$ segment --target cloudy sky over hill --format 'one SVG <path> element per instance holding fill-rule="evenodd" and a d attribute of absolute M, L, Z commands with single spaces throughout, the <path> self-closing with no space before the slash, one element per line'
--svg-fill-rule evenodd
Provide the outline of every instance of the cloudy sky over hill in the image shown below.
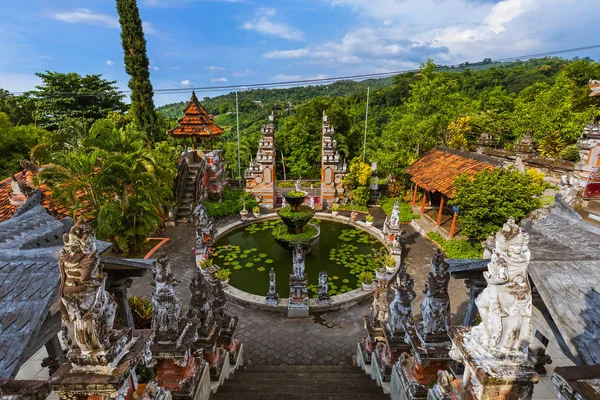
<path fill-rule="evenodd" d="M 413 69 L 429 57 L 440 64 L 452 64 L 489 58 L 502 58 L 597 44 L 597 30 L 594 19 L 598 14 L 597 0 L 296 0 L 273 1 L 240 0 L 138 0 L 148 43 L 148 54 L 151 61 L 151 77 L 155 88 L 179 88 L 294 80 Z M 120 88 L 126 88 L 128 78 L 124 71 L 118 20 L 113 0 L 28 0 L 5 2 L 0 19 L 0 87 L 13 91 L 31 90 L 38 82 L 34 72 L 46 70 L 87 74 L 96 73 L 118 81 Z M 187 93 L 179 95 L 157 95 L 155 100 L 158 105 L 189 98 Z M 564 55 L 600 59 L 600 49 Z"/>

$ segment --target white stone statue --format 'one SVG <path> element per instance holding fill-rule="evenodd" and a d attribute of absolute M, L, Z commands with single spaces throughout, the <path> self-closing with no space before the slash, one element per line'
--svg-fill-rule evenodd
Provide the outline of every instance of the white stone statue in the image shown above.
<path fill-rule="evenodd" d="M 304 279 L 305 264 L 304 249 L 299 245 L 293 249 L 293 276 L 298 279 Z"/>
<path fill-rule="evenodd" d="M 578 193 L 581 187 L 579 180 L 573 174 L 562 175 L 561 178 L 560 188 L 559 192 L 564 201 L 571 207 L 575 206 L 577 202 L 578 198 Z"/>
<path fill-rule="evenodd" d="M 472 339 L 495 357 L 504 359 L 508 358 L 516 362 L 526 359 L 529 345 L 532 341 L 532 327 L 531 323 L 532 303 L 531 289 L 528 278 L 527 269 L 530 258 L 530 252 L 528 248 L 528 235 L 519 228 L 512 217 L 496 235 L 496 243 L 491 256 L 491 260 L 484 275 L 488 285 L 475 301 L 481 317 L 482 322 L 471 331 Z"/>
<path fill-rule="evenodd" d="M 399 223 L 400 219 L 399 214 L 400 213 L 398 200 L 396 201 L 393 208 L 392 213 L 389 220 L 390 228 L 395 229 L 399 229 Z"/>
<path fill-rule="evenodd" d="M 310 208 L 314 210 L 315 208 L 315 201 L 314 196 L 311 196 L 310 199 Z"/>
<path fill-rule="evenodd" d="M 302 191 L 301 186 L 301 180 L 299 179 L 297 179 L 295 183 L 295 190 L 298 191 Z"/>

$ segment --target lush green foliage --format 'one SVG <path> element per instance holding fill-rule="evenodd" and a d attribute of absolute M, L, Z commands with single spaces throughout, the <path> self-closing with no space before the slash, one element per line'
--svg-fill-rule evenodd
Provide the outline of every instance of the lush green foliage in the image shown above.
<path fill-rule="evenodd" d="M 290 243 L 293 245 L 307 245 L 318 233 L 318 229 L 311 224 L 307 225 L 305 231 L 302 233 L 294 234 L 288 233 L 287 226 L 283 224 L 278 224 L 273 228 L 272 233 L 275 239 Z"/>
<path fill-rule="evenodd" d="M 225 281 L 228 280 L 232 272 L 228 269 L 221 269 L 215 273 L 215 277 L 221 281 Z"/>
<path fill-rule="evenodd" d="M 475 240 L 482 240 L 501 228 L 511 215 L 518 222 L 530 212 L 541 205 L 539 196 L 545 188 L 545 183 L 531 173 L 522 173 L 514 169 L 497 168 L 492 170 L 479 172 L 471 179 L 464 174 L 455 180 L 456 190 L 450 204 L 457 207 L 459 212 L 458 219 L 462 227 L 462 233 Z"/>
<path fill-rule="evenodd" d="M 481 244 L 477 242 L 467 240 L 453 239 L 449 241 L 444 238 L 437 232 L 428 232 L 427 235 L 430 239 L 439 244 L 443 251 L 449 258 L 456 259 L 481 258 L 483 254 L 483 248 Z"/>
<path fill-rule="evenodd" d="M 300 197 L 304 197 L 308 194 L 307 193 L 302 191 L 298 191 L 294 190 L 294 191 L 287 192 L 286 195 L 290 197 L 294 197 L 296 198 Z"/>
<path fill-rule="evenodd" d="M 311 207 L 307 206 L 301 206 L 298 211 L 294 211 L 289 207 L 285 207 L 279 210 L 279 215 L 287 220 L 296 221 L 309 220 L 313 216 L 315 212 Z"/>
<path fill-rule="evenodd" d="M 117 90 L 116 81 L 107 81 L 100 75 L 88 75 L 82 76 L 76 73 L 63 73 L 47 71 L 35 74 L 43 81 L 41 85 L 37 86 L 35 91 L 30 92 L 26 95 L 34 101 L 34 118 L 23 118 L 30 121 L 36 120 L 39 126 L 52 131 L 57 130 L 66 119 L 73 118 L 83 119 L 89 128 L 94 121 L 105 117 L 113 111 L 122 112 L 126 110 L 126 105 L 122 102 L 124 95 Z M 24 97 L 22 101 L 28 101 Z"/>
<path fill-rule="evenodd" d="M 359 276 L 359 281 L 366 284 L 371 284 L 374 280 L 374 274 L 371 272 L 367 271 L 363 271 Z"/>
<path fill-rule="evenodd" d="M 134 323 L 136 329 L 150 329 L 152 320 L 152 311 L 153 309 L 151 301 L 145 299 L 140 297 L 133 296 L 128 298 L 128 302 L 132 312 Z"/>
<path fill-rule="evenodd" d="M 383 210 L 387 215 L 391 215 L 395 202 L 399 200 L 400 218 L 400 222 L 408 223 L 413 219 L 420 219 L 420 214 L 414 214 L 412 210 L 412 206 L 408 203 L 402 201 L 397 198 L 383 198 L 380 203 L 380 205 Z"/>
<path fill-rule="evenodd" d="M 141 247 L 147 236 L 153 234 L 162 221 L 170 204 L 175 168 L 173 161 L 176 150 L 166 143 L 152 149 L 146 144 L 145 135 L 134 128 L 133 124 L 117 129 L 111 120 L 99 120 L 86 132 L 84 122 L 69 120 L 56 134 L 50 135 L 33 150 L 34 159 L 53 163 L 39 174 L 39 180 L 53 188 L 52 196 L 75 212 L 84 208 L 95 221 L 98 235 L 113 242 L 116 249 L 123 252 L 136 251 Z"/>
<path fill-rule="evenodd" d="M 252 195 L 242 190 L 225 189 L 223 195 L 221 202 L 215 201 L 206 201 L 205 204 L 208 216 L 214 217 L 216 218 L 237 215 L 241 212 L 244 207 L 243 201 L 246 201 L 245 207 L 251 209 L 258 205 L 258 203 Z"/>
<path fill-rule="evenodd" d="M 153 88 L 150 81 L 149 62 L 146 52 L 146 42 L 136 0 L 117 0 L 116 4 L 121 30 L 121 37 L 124 56 L 125 69 L 131 78 L 128 85 L 131 90 L 131 106 L 130 111 L 133 116 L 133 120 L 143 133 L 144 131 L 153 142 L 160 140 L 163 132 L 160 132 L 153 100 Z"/>
<path fill-rule="evenodd" d="M 567 146 L 561 151 L 560 156 L 562 158 L 569 161 L 577 162 L 580 160 L 580 156 L 579 149 L 577 145 L 570 145 L 568 146 Z"/>
<path fill-rule="evenodd" d="M 361 208 L 365 207 L 370 197 L 370 191 L 369 184 L 372 173 L 371 166 L 363 162 L 358 158 L 354 158 L 350 164 L 348 171 L 343 180 L 342 183 L 349 191 L 352 202 L 356 206 Z"/>
<path fill-rule="evenodd" d="M 37 144 L 42 136 L 48 132 L 41 129 L 36 129 L 33 125 L 15 126 L 12 125 L 7 114 L 0 112 L 0 179 L 1 179 L 19 171 L 19 159 L 28 159 L 29 150 Z"/>

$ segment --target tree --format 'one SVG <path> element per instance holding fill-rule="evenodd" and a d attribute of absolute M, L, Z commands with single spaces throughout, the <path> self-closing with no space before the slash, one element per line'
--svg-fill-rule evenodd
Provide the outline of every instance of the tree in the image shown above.
<path fill-rule="evenodd" d="M 539 207 L 541 203 L 538 197 L 546 186 L 530 173 L 522 173 L 514 169 L 495 168 L 477 173 L 471 178 L 465 174 L 457 178 L 455 182 L 456 189 L 450 204 L 458 208 L 458 219 L 462 227 L 462 233 L 475 240 L 482 240 L 500 229 L 511 215 L 518 222 L 533 210 Z"/>
<path fill-rule="evenodd" d="M 369 185 L 372 174 L 372 167 L 365 163 L 363 163 L 358 157 L 353 159 L 350 164 L 348 172 L 341 183 L 349 190 L 351 198 L 356 206 L 365 207 L 370 197 L 370 190 Z"/>
<path fill-rule="evenodd" d="M 448 140 L 448 145 L 450 148 L 459 149 L 467 147 L 467 139 L 470 135 L 472 130 L 470 123 L 471 118 L 468 116 L 464 116 L 466 117 L 461 117 L 454 121 L 449 124 L 447 129 L 451 139 Z"/>
<path fill-rule="evenodd" d="M 155 141 L 161 140 L 153 99 L 153 88 L 150 81 L 149 62 L 146 52 L 146 42 L 136 0 L 117 0 L 116 4 L 121 28 L 121 35 L 124 58 L 125 68 L 130 77 L 128 86 L 131 90 L 131 111 L 134 121 L 142 131 Z"/>
<path fill-rule="evenodd" d="M 31 124 L 35 122 L 35 105 L 33 99 L 26 95 L 15 96 L 6 90 L 0 88 L 0 112 L 7 114 L 13 125 L 17 126 Z"/>
<path fill-rule="evenodd" d="M 540 140 L 540 144 L 539 148 L 540 152 L 543 157 L 551 157 L 555 158 L 559 156 L 565 147 L 565 145 L 558 132 L 554 131 L 550 131 Z"/>
<path fill-rule="evenodd" d="M 86 120 L 89 127 L 96 120 L 104 118 L 111 112 L 122 112 L 127 109 L 122 100 L 124 96 L 116 86 L 116 81 L 107 81 L 100 75 L 88 75 L 82 76 L 76 73 L 63 73 L 46 71 L 45 73 L 35 73 L 42 81 L 42 85 L 36 86 L 37 90 L 29 92 L 28 95 L 32 96 L 36 106 L 37 125 L 51 131 L 56 131 L 67 118 L 81 118 Z"/>
<path fill-rule="evenodd" d="M 0 112 L 0 155 L 0 179 L 7 177 L 11 174 L 19 171 L 19 161 L 22 159 L 28 159 L 28 154 L 31 148 L 35 146 L 42 136 L 46 132 L 31 125 L 19 126 L 15 127 L 11 123 L 8 116 L 4 113 Z"/>

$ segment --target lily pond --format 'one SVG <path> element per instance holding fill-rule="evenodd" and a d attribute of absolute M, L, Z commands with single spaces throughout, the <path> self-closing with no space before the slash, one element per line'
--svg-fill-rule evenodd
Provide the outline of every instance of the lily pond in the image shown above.
<path fill-rule="evenodd" d="M 271 230 L 278 224 L 282 223 L 279 219 L 254 224 L 234 231 L 214 243 L 213 250 L 213 261 L 222 268 L 229 269 L 232 273 L 228 284 L 246 292 L 263 296 L 267 294 L 269 283 L 269 269 L 274 268 L 276 272 L 278 294 L 282 297 L 289 297 L 289 276 L 292 271 L 292 252 L 284 249 L 277 244 L 271 234 Z M 306 257 L 305 267 L 308 278 L 310 297 L 316 297 L 319 271 L 326 270 L 328 274 L 330 295 L 336 295 L 359 288 L 358 276 L 364 271 L 372 271 L 381 266 L 381 243 L 366 232 L 348 225 L 326 221 L 314 220 L 310 222 L 319 225 L 321 231 L 319 239 L 311 248 Z"/>

